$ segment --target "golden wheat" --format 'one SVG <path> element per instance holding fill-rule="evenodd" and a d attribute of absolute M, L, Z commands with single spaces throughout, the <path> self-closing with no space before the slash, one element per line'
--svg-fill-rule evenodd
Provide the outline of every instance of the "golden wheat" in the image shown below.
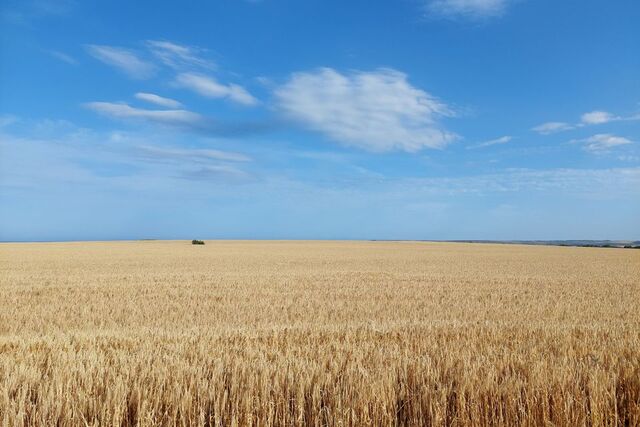
<path fill-rule="evenodd" d="M 377 425 L 639 425 L 640 416 L 640 250 L 436 243 L 347 242 L 209 242 L 204 246 L 193 246 L 188 242 L 99 242 L 83 243 L 0 244 L 0 420 L 5 426 L 252 425 L 268 426 Z"/>

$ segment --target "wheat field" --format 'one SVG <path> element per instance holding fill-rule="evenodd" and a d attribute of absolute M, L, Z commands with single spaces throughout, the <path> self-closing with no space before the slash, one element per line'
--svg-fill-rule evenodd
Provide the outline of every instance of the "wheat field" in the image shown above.
<path fill-rule="evenodd" d="M 0 420 L 3 426 L 195 426 L 526 425 L 573 426 L 590 425 L 633 426 L 640 425 L 640 250 L 477 244 L 401 242 L 343 242 L 207 241 L 203 247 L 181 241 L 0 244 Z"/>

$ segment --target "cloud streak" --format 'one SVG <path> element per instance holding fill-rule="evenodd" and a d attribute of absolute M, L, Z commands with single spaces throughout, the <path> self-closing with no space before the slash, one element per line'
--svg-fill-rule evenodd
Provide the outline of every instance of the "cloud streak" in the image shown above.
<path fill-rule="evenodd" d="M 215 68 L 215 64 L 211 61 L 206 59 L 200 55 L 205 51 L 200 48 L 182 45 L 167 41 L 161 40 L 147 40 L 146 44 L 152 54 L 164 64 L 175 69 L 181 69 L 197 67 L 207 69 L 211 69 Z"/>
<path fill-rule="evenodd" d="M 547 135 L 551 134 L 565 131 L 570 130 L 575 128 L 575 126 L 569 124 L 564 122 L 547 122 L 532 128 L 532 130 L 542 135 Z"/>
<path fill-rule="evenodd" d="M 51 50 L 47 51 L 51 56 L 59 60 L 71 65 L 78 65 L 78 61 L 76 59 L 69 55 L 65 53 L 58 51 L 54 50 Z"/>
<path fill-rule="evenodd" d="M 154 64 L 141 59 L 133 52 L 127 49 L 117 47 L 101 45 L 87 45 L 86 48 L 89 54 L 100 61 L 117 69 L 132 78 L 137 79 L 146 79 L 151 77 L 155 72 L 156 68 Z"/>
<path fill-rule="evenodd" d="M 232 101 L 243 105 L 250 106 L 258 104 L 258 100 L 245 89 L 241 86 L 234 84 L 225 85 L 220 83 L 213 78 L 202 74 L 201 73 L 182 73 L 177 76 L 175 82 L 176 86 L 190 90 L 202 96 L 210 98 L 226 98 Z"/>
<path fill-rule="evenodd" d="M 498 17 L 504 14 L 510 1 L 508 0 L 431 0 L 427 2 L 427 11 L 429 15 L 450 19 L 457 19 L 461 18 L 466 19 L 477 20 Z"/>
<path fill-rule="evenodd" d="M 203 122 L 203 117 L 196 113 L 189 111 L 180 109 L 176 110 L 152 110 L 136 108 L 124 103 L 100 102 L 90 102 L 85 104 L 86 107 L 100 114 L 110 117 L 120 119 L 139 119 L 159 124 L 175 126 L 196 126 Z"/>
<path fill-rule="evenodd" d="M 234 137 L 265 133 L 278 125 L 272 122 L 249 121 L 231 122 L 222 122 L 185 109 L 153 110 L 133 107 L 126 103 L 106 102 L 89 102 L 82 105 L 87 108 L 101 115 L 114 119 L 126 121 L 139 121 L 172 128 L 178 130 L 211 136 Z"/>
<path fill-rule="evenodd" d="M 597 134 L 587 138 L 578 140 L 574 140 L 571 142 L 584 143 L 584 149 L 587 151 L 598 154 L 610 151 L 613 148 L 618 146 L 631 144 L 634 142 L 627 138 L 610 134 Z"/>
<path fill-rule="evenodd" d="M 467 147 L 472 149 L 477 148 L 482 148 L 490 146 L 497 145 L 505 144 L 511 141 L 514 138 L 511 136 L 504 136 L 502 137 L 490 140 L 471 146 Z"/>
<path fill-rule="evenodd" d="M 164 160 L 168 159 L 173 161 L 177 159 L 188 160 L 199 163 L 204 162 L 208 162 L 212 160 L 238 162 L 248 162 L 252 159 L 243 154 L 233 152 L 229 152 L 211 149 L 198 149 L 170 148 L 146 145 L 138 146 L 138 155 L 144 158 L 154 160 Z"/>
<path fill-rule="evenodd" d="M 151 93 L 138 92 L 134 95 L 137 99 L 145 101 L 153 104 L 158 105 L 163 107 L 176 109 L 181 107 L 183 105 L 178 101 Z"/>
<path fill-rule="evenodd" d="M 318 70 L 293 74 L 287 82 L 276 88 L 274 93 L 278 110 L 286 117 L 312 130 L 320 132 L 340 143 L 374 152 L 385 152 L 395 150 L 415 152 L 425 148 L 440 148 L 457 139 L 456 135 L 443 129 L 439 123 L 441 117 L 453 116 L 452 109 L 428 93 L 411 85 L 408 81 L 406 74 L 390 69 L 381 69 L 369 72 L 340 73 L 330 68 L 323 68 Z"/>
<path fill-rule="evenodd" d="M 245 171 L 238 168 L 232 165 L 223 165 L 214 165 L 204 166 L 198 169 L 184 172 L 178 176 L 178 178 L 195 181 L 205 181 L 225 179 L 232 179 L 235 181 L 246 181 L 250 179 L 251 175 Z"/>

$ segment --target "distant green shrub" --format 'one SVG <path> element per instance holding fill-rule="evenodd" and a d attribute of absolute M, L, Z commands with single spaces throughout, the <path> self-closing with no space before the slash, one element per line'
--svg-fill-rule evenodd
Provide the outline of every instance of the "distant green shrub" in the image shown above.
<path fill-rule="evenodd" d="M 204 241 L 200 240 L 195 240 L 195 239 L 191 241 L 192 245 L 204 245 L 205 243 Z"/>

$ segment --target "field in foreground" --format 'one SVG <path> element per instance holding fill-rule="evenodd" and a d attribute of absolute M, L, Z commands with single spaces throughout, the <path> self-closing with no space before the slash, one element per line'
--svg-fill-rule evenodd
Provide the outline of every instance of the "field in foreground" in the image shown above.
<path fill-rule="evenodd" d="M 154 242 L 0 244 L 0 420 L 3 425 L 416 425 L 639 425 L 640 418 L 640 250 L 437 243 L 345 242 L 209 242 L 204 246 L 160 241 Z"/>

